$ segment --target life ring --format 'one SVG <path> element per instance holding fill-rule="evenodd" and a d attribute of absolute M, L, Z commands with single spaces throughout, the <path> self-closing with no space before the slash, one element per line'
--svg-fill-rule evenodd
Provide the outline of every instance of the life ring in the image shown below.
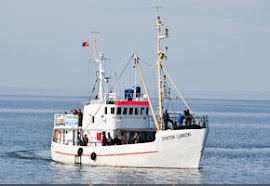
<path fill-rule="evenodd" d="M 83 148 L 79 148 L 78 150 L 78 154 L 80 157 L 83 153 Z"/>
<path fill-rule="evenodd" d="M 61 131 L 59 130 L 57 130 L 56 135 L 56 137 L 58 140 L 61 139 Z"/>
<path fill-rule="evenodd" d="M 97 155 L 96 154 L 95 152 L 92 152 L 90 157 L 92 160 L 96 160 Z"/>

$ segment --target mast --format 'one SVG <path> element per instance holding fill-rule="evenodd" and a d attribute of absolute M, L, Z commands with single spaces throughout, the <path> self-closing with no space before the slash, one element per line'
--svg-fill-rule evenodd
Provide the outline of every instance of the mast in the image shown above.
<path fill-rule="evenodd" d="M 91 31 L 90 33 L 94 34 L 94 60 L 96 60 L 96 34 L 97 34 L 101 33 L 96 31 Z"/>
<path fill-rule="evenodd" d="M 154 7 L 157 9 L 157 24 L 155 25 L 157 29 L 157 63 L 156 63 L 158 70 L 158 120 L 159 128 L 162 129 L 163 123 L 163 114 L 162 97 L 163 97 L 162 82 L 163 82 L 161 74 L 162 62 L 164 58 L 165 60 L 165 54 L 160 49 L 160 43 L 161 39 L 164 39 L 168 37 L 168 30 L 166 27 L 165 31 L 165 35 L 161 35 L 160 32 L 161 32 L 161 28 L 163 25 L 160 19 L 160 17 L 158 13 L 158 8 L 161 8 L 157 6 Z"/>
<path fill-rule="evenodd" d="M 103 99 L 103 82 L 104 76 L 103 78 L 104 71 L 102 63 L 104 59 L 104 56 L 102 52 L 99 54 L 99 59 L 96 60 L 97 63 L 99 63 L 99 70 L 98 74 L 99 84 L 99 91 L 98 95 L 99 99 Z"/>
<path fill-rule="evenodd" d="M 134 100 L 137 100 L 137 95 L 136 97 L 137 91 L 136 93 L 137 79 L 137 68 L 135 63 L 134 66 L 134 71 L 135 75 L 134 80 L 135 78 L 134 85 L 134 92 L 133 96 Z"/>
<path fill-rule="evenodd" d="M 99 84 L 99 88 L 98 97 L 99 99 L 103 99 L 103 85 L 104 73 L 103 64 L 102 64 L 104 60 L 104 55 L 102 51 L 99 55 L 99 57 L 97 60 L 96 55 L 96 34 L 100 33 L 101 32 L 94 31 L 90 32 L 94 34 L 94 61 L 97 63 L 99 63 L 98 80 Z"/>

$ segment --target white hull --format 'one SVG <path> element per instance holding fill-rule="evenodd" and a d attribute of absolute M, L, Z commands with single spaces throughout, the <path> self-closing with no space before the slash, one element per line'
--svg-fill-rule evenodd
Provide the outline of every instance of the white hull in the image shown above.
<path fill-rule="evenodd" d="M 105 146 L 77 146 L 60 144 L 53 141 L 52 140 L 51 151 L 52 160 L 59 162 L 74 164 L 77 155 L 77 164 L 79 158 L 81 164 L 97 166 L 109 166 L 132 167 L 152 167 L 175 168 L 198 168 L 206 139 L 207 135 L 207 128 L 203 128 L 201 129 L 169 130 L 156 132 L 156 141 L 145 143 Z M 84 149 L 81 157 L 78 157 L 78 149 L 80 148 Z M 90 155 L 94 152 L 96 155 L 96 159 L 92 160 Z"/>

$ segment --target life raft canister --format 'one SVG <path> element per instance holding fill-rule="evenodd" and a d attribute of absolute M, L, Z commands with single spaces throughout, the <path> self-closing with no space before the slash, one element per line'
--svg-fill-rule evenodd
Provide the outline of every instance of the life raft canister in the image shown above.
<path fill-rule="evenodd" d="M 56 138 L 59 140 L 61 137 L 61 131 L 59 130 L 57 130 L 56 134 Z"/>

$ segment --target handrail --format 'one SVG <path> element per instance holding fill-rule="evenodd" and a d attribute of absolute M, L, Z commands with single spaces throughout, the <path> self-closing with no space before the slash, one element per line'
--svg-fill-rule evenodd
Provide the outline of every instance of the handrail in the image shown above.
<path fill-rule="evenodd" d="M 207 115 L 201 116 L 196 116 L 196 119 L 190 115 L 191 116 L 183 116 L 183 120 L 179 122 L 178 119 L 179 114 L 175 113 L 169 113 L 170 115 L 170 120 L 172 121 L 168 121 L 168 123 L 172 123 L 175 126 L 179 125 L 182 126 L 189 126 L 196 125 L 202 128 L 207 128 L 208 126 L 208 117 Z M 148 115 L 147 124 L 149 127 L 154 124 L 153 123 L 152 116 Z"/>
<path fill-rule="evenodd" d="M 61 139 L 53 138 L 53 141 L 57 143 L 61 143 L 65 145 L 69 145 L 69 143 L 74 144 L 76 145 L 74 146 L 82 146 L 80 143 L 79 145 L 77 140 L 65 140 Z M 94 142 L 88 141 L 87 145 L 83 145 L 86 146 L 90 145 L 91 147 L 91 144 L 96 144 L 93 146 L 97 146 L 97 144 L 101 144 L 103 142 L 99 141 Z"/>

